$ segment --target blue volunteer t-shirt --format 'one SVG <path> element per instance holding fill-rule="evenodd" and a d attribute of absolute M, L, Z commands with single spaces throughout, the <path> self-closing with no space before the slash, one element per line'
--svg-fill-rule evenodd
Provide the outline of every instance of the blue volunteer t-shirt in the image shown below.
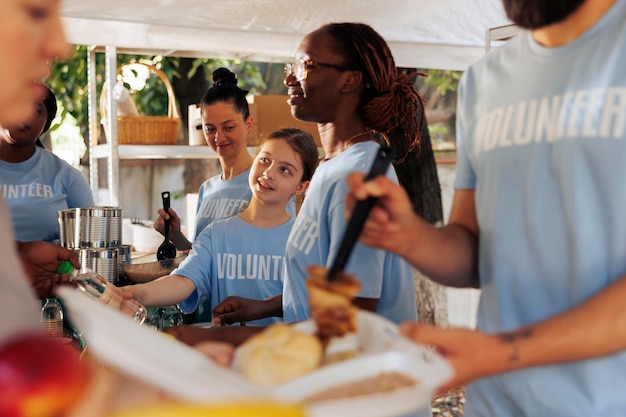
<path fill-rule="evenodd" d="M 260 228 L 243 221 L 238 215 L 226 219 L 214 221 L 202 231 L 196 240 L 189 255 L 172 274 L 185 276 L 194 282 L 196 289 L 190 297 L 179 305 L 184 312 L 192 312 L 196 309 L 200 298 L 205 296 L 214 307 L 229 296 L 239 296 L 252 299 L 261 300 L 281 294 L 283 285 L 282 271 L 285 260 L 285 246 L 289 233 L 294 222 L 293 217 L 287 222 L 274 228 Z M 282 320 L 278 318 L 269 318 L 248 323 L 252 325 L 268 325 Z"/>
<path fill-rule="evenodd" d="M 479 251 L 479 275 L 482 289 L 478 315 L 478 328 L 489 333 L 503 332 L 543 320 L 573 308 L 604 289 L 626 274 L 626 176 L 626 1 L 621 0 L 599 21 L 578 39 L 562 47 L 545 48 L 535 42 L 530 33 L 522 33 L 469 68 L 460 84 L 457 116 L 458 156 L 456 189 L 475 189 L 476 212 L 480 228 Z M 466 416 L 533 417 L 617 417 L 626 415 L 626 351 L 600 358 L 521 370 L 478 380 L 467 387 Z"/>
<path fill-rule="evenodd" d="M 195 237 L 199 236 L 203 229 L 215 221 L 233 216 L 247 206 L 252 197 L 252 193 L 249 183 L 249 179 L 250 169 L 247 170 L 237 176 L 227 180 L 222 180 L 222 174 L 213 177 L 205 181 L 200 187 L 199 192 L 196 219 L 196 228 Z M 208 299 L 203 298 L 200 301 L 196 319 L 201 322 L 206 321 L 210 321 L 212 317 L 211 308 L 212 305 Z M 292 198 L 287 205 L 287 213 L 295 218 L 295 198 Z"/>
<path fill-rule="evenodd" d="M 30 241 L 41 240 L 51 242 L 59 238 L 58 210 L 89 207 L 94 205 L 91 189 L 82 173 L 52 153 L 37 146 L 32 157 L 21 163 L 11 163 L 0 160 L 0 193 L 5 199 L 11 211 L 15 236 L 17 241 Z"/>
<path fill-rule="evenodd" d="M 250 169 L 249 169 L 234 177 L 228 180 L 223 180 L 221 174 L 215 176 L 205 181 L 199 188 L 198 201 L 196 213 L 196 224 L 195 237 L 199 236 L 200 232 L 207 226 L 216 220 L 226 218 L 234 215 L 247 206 L 252 196 L 248 180 Z"/>
<path fill-rule="evenodd" d="M 311 265 L 321 265 L 329 268 L 340 245 L 347 224 L 345 214 L 345 200 L 348 190 L 346 179 L 349 173 L 356 171 L 365 172 L 369 171 L 379 147 L 375 142 L 363 142 L 354 145 L 332 159 L 321 164 L 317 169 L 312 179 L 302 206 L 288 240 L 286 252 L 287 258 L 283 296 L 284 319 L 287 323 L 311 318 L 306 287 L 307 267 Z M 358 297 L 379 299 L 377 313 L 397 323 L 406 320 L 413 320 L 417 319 L 416 302 L 412 267 L 399 257 L 378 249 L 374 249 L 357 242 L 345 270 L 359 280 L 361 287 Z M 397 182 L 397 178 L 394 169 L 390 167 L 386 175 Z"/>

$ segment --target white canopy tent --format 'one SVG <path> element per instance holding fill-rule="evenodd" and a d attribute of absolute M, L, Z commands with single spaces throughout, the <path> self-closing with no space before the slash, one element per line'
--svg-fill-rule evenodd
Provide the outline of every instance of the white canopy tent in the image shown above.
<path fill-rule="evenodd" d="M 239 58 L 252 61 L 285 62 L 291 60 L 303 36 L 326 23 L 346 21 L 363 22 L 373 26 L 389 43 L 398 66 L 431 69 L 464 70 L 483 55 L 491 40 L 508 36 L 510 26 L 500 0 L 233 0 L 225 2 L 191 0 L 62 0 L 61 12 L 68 38 L 71 43 L 104 47 L 90 50 L 89 56 L 90 138 L 96 138 L 99 126 L 96 113 L 95 50 L 106 51 L 106 79 L 115 79 L 117 71 L 116 53 L 158 54 L 170 56 L 221 58 Z M 118 158 L 159 157 L 172 157 L 173 147 L 167 147 L 167 153 L 144 155 L 145 147 L 134 153 L 117 143 L 117 117 L 109 117 L 107 127 L 111 137 L 106 146 L 99 146 L 91 139 L 91 184 L 98 184 L 95 159 L 106 158 L 108 162 L 111 204 L 119 203 Z M 115 115 L 117 110 L 112 100 L 107 100 L 107 114 Z M 177 157 L 190 157 L 186 152 Z"/>
<path fill-rule="evenodd" d="M 291 59 L 303 35 L 328 22 L 353 21 L 369 24 L 382 34 L 391 47 L 398 66 L 441 69 L 463 70 L 485 53 L 486 35 L 488 29 L 509 24 L 499 0 L 231 0 L 224 2 L 192 0 L 63 0 L 62 12 L 69 41 L 76 44 L 114 46 L 122 50 L 149 51 L 166 55 L 199 56 L 218 58 L 239 58 L 255 61 L 287 61 Z"/>

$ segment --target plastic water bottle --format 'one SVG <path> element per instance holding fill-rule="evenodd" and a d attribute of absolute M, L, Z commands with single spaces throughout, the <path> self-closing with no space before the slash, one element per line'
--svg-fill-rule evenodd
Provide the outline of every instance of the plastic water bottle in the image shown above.
<path fill-rule="evenodd" d="M 163 309 L 161 316 L 161 328 L 162 330 L 168 327 L 172 327 L 177 326 L 183 324 L 183 319 L 181 311 L 175 306 L 169 306 Z"/>
<path fill-rule="evenodd" d="M 156 330 L 161 330 L 161 318 L 157 307 L 148 307 L 147 310 L 147 316 L 144 322 L 144 326 L 152 327 Z"/>
<path fill-rule="evenodd" d="M 146 308 L 135 300 L 131 299 L 125 299 L 123 293 L 119 288 L 88 268 L 84 268 L 80 271 L 76 270 L 72 264 L 68 261 L 63 261 L 56 271 L 62 274 L 68 274 L 71 280 L 76 282 L 79 289 L 93 298 L 122 312 L 122 313 L 131 317 L 140 324 L 144 322 L 147 314 Z"/>
<path fill-rule="evenodd" d="M 47 298 L 41 310 L 41 320 L 45 330 L 50 337 L 63 337 L 63 310 L 61 305 L 56 298 Z"/>

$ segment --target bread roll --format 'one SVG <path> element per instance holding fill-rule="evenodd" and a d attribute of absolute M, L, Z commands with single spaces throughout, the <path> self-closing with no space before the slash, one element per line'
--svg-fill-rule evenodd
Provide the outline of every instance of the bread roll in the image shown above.
<path fill-rule="evenodd" d="M 322 344 L 316 336 L 295 330 L 292 326 L 285 324 L 275 324 L 258 334 L 252 337 L 237 349 L 235 359 L 235 368 L 243 375 L 254 383 L 262 387 L 271 387 L 288 381 L 310 372 L 320 366 L 323 354 Z"/>

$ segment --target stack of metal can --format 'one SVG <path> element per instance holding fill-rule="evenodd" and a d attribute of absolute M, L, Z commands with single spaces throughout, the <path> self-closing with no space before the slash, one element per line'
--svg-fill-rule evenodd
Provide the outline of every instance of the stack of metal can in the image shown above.
<path fill-rule="evenodd" d="M 75 208 L 58 211 L 58 219 L 60 234 L 60 245 L 78 251 L 82 266 L 92 270 L 113 284 L 117 284 L 122 265 L 130 262 L 130 245 L 122 245 L 122 209 L 118 207 L 95 206 L 84 208 Z"/>

